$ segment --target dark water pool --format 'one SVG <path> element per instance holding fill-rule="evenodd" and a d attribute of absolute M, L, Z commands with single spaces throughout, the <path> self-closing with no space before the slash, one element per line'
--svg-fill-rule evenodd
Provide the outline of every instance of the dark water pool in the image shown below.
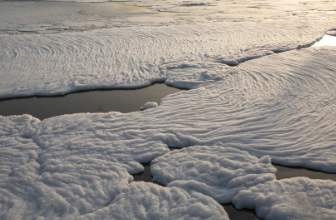
<path fill-rule="evenodd" d="M 278 166 L 276 165 L 277 170 L 278 170 L 276 174 L 277 178 L 278 179 L 282 179 L 286 178 L 302 176 L 307 177 L 314 179 L 330 179 L 336 181 L 336 174 L 326 173 L 312 170 L 300 168 L 286 167 L 282 166 Z"/>
<path fill-rule="evenodd" d="M 66 114 L 86 112 L 107 112 L 111 111 L 128 112 L 137 111 L 145 103 L 149 101 L 154 101 L 159 103 L 162 98 L 166 95 L 180 91 L 175 88 L 166 86 L 165 84 L 155 84 L 145 88 L 132 90 L 105 90 L 81 92 L 70 94 L 64 96 L 44 97 L 34 97 L 0 100 L 0 115 L 10 115 L 29 114 L 40 119 L 48 118 L 54 116 Z"/>
<path fill-rule="evenodd" d="M 235 208 L 234 207 L 233 205 L 229 204 L 227 205 L 222 205 L 228 214 L 231 220 L 256 220 L 260 219 L 256 217 L 255 213 L 251 210 L 239 210 Z"/>

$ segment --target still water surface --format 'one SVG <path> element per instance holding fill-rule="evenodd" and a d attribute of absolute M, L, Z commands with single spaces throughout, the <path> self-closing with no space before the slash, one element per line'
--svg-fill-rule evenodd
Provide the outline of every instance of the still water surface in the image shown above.
<path fill-rule="evenodd" d="M 154 101 L 160 103 L 161 98 L 172 93 L 178 92 L 179 90 L 175 88 L 166 86 L 165 84 L 155 84 L 145 88 L 130 90 L 105 90 L 81 92 L 70 94 L 64 96 L 46 97 L 34 97 L 0 100 L 0 115 L 12 115 L 29 114 L 40 119 L 42 119 L 65 114 L 89 112 L 107 112 L 112 111 L 127 112 L 138 111 L 147 101 Z"/>

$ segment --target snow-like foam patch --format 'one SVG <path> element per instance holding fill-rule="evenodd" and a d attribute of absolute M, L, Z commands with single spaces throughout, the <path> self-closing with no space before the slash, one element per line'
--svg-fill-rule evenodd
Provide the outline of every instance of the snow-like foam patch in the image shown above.
<path fill-rule="evenodd" d="M 142 129 L 128 119 L 141 118 L 142 112 L 136 112 L 128 114 L 115 112 L 107 114 L 84 114 L 68 115 L 51 118 L 44 120 L 40 127 L 36 138 L 42 146 L 45 146 L 46 151 L 44 157 L 57 160 L 69 160 L 73 157 L 90 158 L 94 158 L 121 163 L 132 174 L 144 171 L 141 163 L 146 163 L 163 154 L 169 151 L 167 145 L 150 140 L 150 135 L 153 131 L 147 131 L 148 140 L 144 140 L 145 136 L 141 137 L 137 137 L 138 132 Z"/>
<path fill-rule="evenodd" d="M 44 136 L 36 137 L 41 122 L 29 116 L 12 116 L 10 117 L 0 117 L 0 215 L 0 219 L 98 219 L 157 219 L 185 219 L 189 218 L 196 219 L 228 219 L 225 210 L 211 198 L 197 193 L 190 193 L 178 188 L 166 188 L 152 184 L 138 183 L 128 184 L 133 179 L 126 169 L 132 159 L 132 154 L 120 145 L 118 151 L 112 152 L 113 148 L 108 145 L 84 146 L 76 148 L 79 139 L 74 138 L 66 145 L 45 146 Z M 125 163 L 120 160 L 120 154 L 124 155 Z M 134 150 L 133 154 L 140 156 L 139 151 Z M 149 148 L 148 156 L 152 153 Z"/>
<path fill-rule="evenodd" d="M 199 193 L 188 193 L 180 188 L 170 187 L 167 188 L 150 183 L 140 182 L 133 183 L 121 190 L 120 194 L 110 203 L 106 207 L 84 216 L 77 218 L 80 219 L 111 219 L 115 220 L 122 219 L 135 219 L 139 220 L 156 219 L 190 219 L 201 220 L 206 219 L 225 220 L 229 219 L 224 209 L 211 198 Z"/>
<path fill-rule="evenodd" d="M 193 146 L 177 151 L 172 151 L 154 160 L 151 166 L 151 172 L 153 176 L 153 180 L 163 184 L 168 184 L 169 187 L 174 186 L 182 188 L 188 191 L 196 191 L 210 196 L 221 203 L 229 203 L 235 194 L 241 190 L 268 181 L 274 180 L 276 169 L 271 165 L 269 157 L 258 158 L 253 156 L 246 152 L 232 148 L 220 146 Z"/>
<path fill-rule="evenodd" d="M 157 27 L 141 27 L 115 28 L 83 32 L 47 34 L 28 34 L 12 35 L 4 34 L 0 35 L 0 78 L 0 97 L 65 94 L 72 91 L 87 90 L 97 88 L 133 88 L 145 86 L 155 82 L 161 82 L 166 81 L 167 84 L 185 88 L 194 88 L 205 82 L 213 82 L 223 79 L 232 70 L 224 63 L 233 62 L 240 62 L 245 56 L 249 59 L 271 53 L 281 48 L 285 50 L 292 49 L 302 44 L 309 44 L 325 30 L 322 24 L 319 29 L 302 28 L 298 30 L 294 25 L 284 29 L 279 27 L 277 32 L 274 31 L 276 24 L 261 24 L 257 27 L 244 23 L 238 26 L 229 23 L 216 23 L 216 25 L 207 24 L 197 25 L 176 25 Z"/>
<path fill-rule="evenodd" d="M 170 85 L 183 88 L 195 88 L 202 84 L 222 80 L 227 75 L 226 70 L 230 72 L 228 66 L 234 66 L 246 61 L 277 52 L 281 52 L 309 45 L 322 35 L 325 31 L 334 25 L 334 17 L 323 12 L 325 5 L 322 1 L 309 2 L 309 9 L 302 10 L 302 4 L 268 1 L 262 4 L 251 0 L 237 4 L 231 1 L 197 0 L 186 1 L 182 0 L 156 1 L 134 1 L 93 4 L 50 2 L 0 2 L 0 79 L 0 98 L 35 95 L 52 95 L 101 88 L 129 88 L 142 87 L 155 82 L 165 82 Z M 156 12 L 155 7 L 160 8 L 171 7 L 189 11 L 188 13 Z M 165 25 L 153 21 L 162 20 Z M 216 7 L 204 6 L 212 4 L 216 4 Z M 295 12 L 299 17 L 289 15 Z M 184 7 L 188 6 L 201 5 L 200 7 Z M 299 21 L 304 18 L 304 25 Z"/>
<path fill-rule="evenodd" d="M 1 131 L 0 141 L 1 145 L 0 164 L 0 219 L 54 219 L 57 217 L 62 218 L 71 215 L 76 215 L 90 212 L 105 205 L 109 201 L 116 195 L 118 188 L 128 183 L 132 178 L 127 171 L 121 164 L 92 155 L 88 158 L 77 155 L 71 154 L 61 157 L 63 149 L 61 149 L 51 157 L 48 157 L 48 150 L 39 145 L 33 137 L 39 124 L 39 121 L 29 116 L 14 116 L 10 117 L 0 117 Z"/>
<path fill-rule="evenodd" d="M 148 162 L 168 152 L 170 148 L 181 148 L 193 145 L 202 145 L 208 150 L 203 154 L 194 154 L 186 149 L 187 154 L 181 157 L 181 162 L 193 155 L 191 165 L 196 158 L 217 157 L 211 151 L 212 146 L 219 156 L 222 152 L 225 157 L 217 159 L 227 165 L 242 160 L 249 164 L 263 165 L 272 177 L 272 167 L 267 170 L 270 161 L 256 158 L 268 155 L 275 162 L 279 164 L 312 168 L 323 171 L 336 172 L 335 137 L 336 64 L 334 50 L 309 48 L 269 56 L 241 64 L 218 81 L 192 90 L 173 94 L 165 98 L 160 106 L 143 111 L 125 114 L 114 112 L 102 114 L 83 114 L 65 115 L 41 121 L 29 116 L 0 117 L 0 177 L 0 198 L 1 214 L 4 219 L 23 218 L 29 219 L 58 217 L 63 219 L 81 215 L 88 218 L 109 215 L 110 206 L 119 194 L 132 178 L 129 174 L 143 171 L 142 163 Z M 266 204 L 265 213 L 271 213 L 272 219 L 286 214 L 307 220 L 316 213 L 310 212 L 305 213 L 305 208 L 316 206 L 317 213 L 327 210 L 320 215 L 326 219 L 334 214 L 334 206 L 328 206 L 329 195 L 333 195 L 334 182 L 321 182 L 313 180 L 304 180 L 296 184 L 296 180 L 275 180 L 256 186 L 256 193 L 244 195 L 239 193 L 235 202 L 239 207 L 253 208 L 248 200 L 259 193 L 259 186 L 268 190 L 268 185 L 277 184 L 289 181 L 288 185 L 293 185 L 293 189 L 285 184 L 283 191 L 288 190 L 287 197 L 270 196 L 270 201 L 255 204 Z M 190 175 L 190 181 L 178 180 L 167 185 L 197 190 L 212 196 L 219 201 L 230 201 L 230 193 L 221 195 L 218 189 L 199 186 L 200 176 L 191 181 L 192 169 L 180 175 Z M 289 199 L 291 205 L 298 202 L 290 197 L 291 193 L 307 202 L 294 208 L 284 205 Z M 254 175 L 249 175 L 249 168 L 242 167 L 243 178 L 258 182 Z M 231 175 L 233 182 L 229 181 L 232 190 L 241 183 L 237 173 Z M 179 153 L 173 152 L 155 161 L 159 165 L 162 158 L 169 158 L 169 162 L 175 162 L 169 157 Z M 313 186 L 313 193 L 306 195 L 304 190 Z M 208 167 L 199 162 L 198 172 Z M 187 69 L 195 66 L 186 64 L 179 66 Z M 258 211 L 259 216 L 264 216 L 264 209 Z M 238 159 L 238 152 L 247 157 Z M 241 187 L 242 193 L 252 190 Z M 128 199 L 125 204 L 131 204 L 132 199 Z M 138 199 L 132 207 L 140 204 Z M 295 190 L 303 192 L 295 195 Z M 267 212 L 270 206 L 273 211 Z M 217 160 L 210 160 L 210 164 Z"/>
<path fill-rule="evenodd" d="M 336 215 L 336 182 L 329 180 L 315 180 L 307 178 L 298 177 L 269 182 L 244 190 L 240 191 L 234 199 L 235 207 L 242 208 L 256 209 L 257 215 L 266 220 L 282 220 L 286 219 L 307 220 L 313 219 L 328 220 L 334 219 Z"/>
<path fill-rule="evenodd" d="M 318 47 L 316 48 L 323 47 L 336 47 L 336 36 L 328 35 L 324 35 L 321 40 L 320 40 L 313 45 L 313 47 Z"/>
<path fill-rule="evenodd" d="M 194 145 L 229 149 L 235 160 L 223 159 L 225 165 L 237 162 L 236 151 L 240 151 L 250 159 L 247 163 L 268 166 L 271 160 L 280 164 L 318 169 L 336 173 L 335 132 L 336 69 L 334 49 L 305 49 L 277 55 L 273 54 L 307 46 L 334 24 L 333 16 L 325 12 L 334 4 L 321 1 L 298 2 L 268 1 L 264 3 L 249 1 L 239 4 L 233 1 L 220 1 L 236 7 L 204 7 L 204 1 L 198 5 L 194 3 L 187 5 L 181 1 L 162 1 L 156 6 L 150 1 L 151 8 L 172 15 L 165 26 L 155 26 L 146 21 L 155 20 L 151 15 L 135 17 L 129 20 L 92 8 L 92 12 L 82 4 L 66 7 L 45 5 L 43 10 L 37 9 L 43 3 L 14 3 L 15 13 L 7 7 L 1 7 L 0 54 L 0 97 L 62 94 L 74 91 L 98 88 L 132 88 L 145 86 L 158 81 L 179 87 L 196 89 L 166 97 L 161 106 L 128 114 L 117 113 L 64 115 L 41 121 L 29 116 L 0 117 L 0 219 L 71 219 L 84 218 L 119 219 L 129 215 L 138 218 L 179 219 L 228 219 L 224 211 L 212 198 L 193 191 L 188 192 L 174 185 L 190 189 L 194 185 L 176 180 L 167 188 L 145 183 L 129 184 L 133 174 L 143 171 L 142 165 L 168 152 L 170 148 L 182 148 Z M 279 218 L 285 215 L 296 218 L 334 218 L 335 182 L 299 178 L 275 181 L 271 168 L 269 177 L 260 174 L 263 183 L 251 188 L 243 188 L 234 199 L 238 207 L 257 208 L 259 216 Z M 202 191 L 221 201 L 230 201 L 230 197 L 220 196 L 197 186 Z M 258 182 L 244 167 L 242 178 Z M 231 184 L 241 183 L 233 173 Z M 200 166 L 198 171 L 208 167 Z M 192 169 L 185 173 L 191 175 Z M 252 207 L 250 201 L 257 203 Z"/>
<path fill-rule="evenodd" d="M 201 88 L 180 93 L 172 94 L 164 99 L 159 107 L 129 114 L 112 113 L 108 114 L 82 114 L 63 116 L 48 119 L 42 122 L 39 137 L 46 147 L 67 149 L 70 144 L 79 149 L 86 148 L 92 148 L 103 149 L 108 146 L 110 151 L 120 152 L 121 148 L 125 151 L 128 158 L 132 158 L 139 162 L 147 162 L 168 151 L 168 147 L 174 147 L 179 148 L 194 145 L 217 145 L 238 148 L 257 156 L 270 155 L 273 161 L 279 164 L 303 167 L 332 172 L 336 172 L 335 168 L 336 161 L 334 136 L 336 131 L 334 122 L 335 114 L 335 72 L 334 54 L 333 50 L 301 49 L 303 50 L 269 56 L 242 64 L 236 71 L 228 75 L 224 80 Z M 125 157 L 120 153 L 120 160 Z"/>

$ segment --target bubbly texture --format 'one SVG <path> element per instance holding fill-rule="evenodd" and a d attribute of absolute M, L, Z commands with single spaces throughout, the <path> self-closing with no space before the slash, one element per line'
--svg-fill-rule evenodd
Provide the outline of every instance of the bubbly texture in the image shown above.
<path fill-rule="evenodd" d="M 186 219 L 201 220 L 227 220 L 229 219 L 223 208 L 211 198 L 197 192 L 188 193 L 180 188 L 172 187 L 167 188 L 150 183 L 140 182 L 132 183 L 126 188 L 122 189 L 119 195 L 105 207 L 87 215 L 77 218 L 80 219 L 107 219 L 111 219 L 115 220 L 124 219 L 130 220 L 137 219 L 141 220 L 154 219 L 159 219 L 168 220 L 173 219 L 182 220 Z"/>
<path fill-rule="evenodd" d="M 275 179 L 273 163 L 336 173 L 336 51 L 334 47 L 308 47 L 323 36 L 327 29 L 330 36 L 334 35 L 336 1 L 328 0 L 276 1 L 272 0 L 222 1 L 209 0 L 203 1 L 161 0 L 114 2 L 89 3 L 85 0 L 66 1 L 62 2 L 44 1 L 0 1 L 0 98 L 37 95 L 53 95 L 99 88 L 138 88 L 157 82 L 191 90 L 168 95 L 160 104 L 148 101 L 139 112 L 82 113 L 52 117 L 41 121 L 28 115 L 0 117 L 0 219 L 228 219 L 227 212 L 218 204 L 233 201 L 238 208 L 254 208 L 260 217 L 267 219 L 332 219 L 335 215 L 335 182 L 303 178 Z M 142 164 L 152 162 L 153 179 L 167 186 L 134 181 L 131 175 L 144 171 Z"/>
<path fill-rule="evenodd" d="M 97 114 L 80 114 L 61 116 L 42 121 L 38 138 L 40 142 L 52 149 L 54 146 L 69 149 L 69 145 L 76 149 L 108 147 L 110 151 L 117 151 L 122 160 L 135 158 L 138 162 L 147 162 L 168 151 L 168 147 L 175 148 L 180 148 L 193 145 L 214 145 L 232 147 L 246 151 L 253 155 L 261 156 L 269 155 L 275 163 L 286 165 L 317 169 L 323 171 L 336 172 L 335 137 L 335 84 L 335 55 L 334 50 L 323 49 L 319 50 L 311 49 L 302 50 L 269 56 L 243 64 L 223 80 L 201 88 L 170 95 L 164 98 L 160 106 L 143 111 L 126 114 L 117 113 Z M 120 148 L 132 155 L 124 157 Z"/>
<path fill-rule="evenodd" d="M 272 161 L 279 164 L 309 168 L 336 173 L 335 136 L 335 96 L 336 80 L 335 49 L 303 49 L 269 56 L 242 64 L 220 81 L 192 90 L 169 95 L 163 99 L 160 106 L 142 111 L 122 114 L 117 112 L 106 113 L 65 115 L 51 118 L 41 121 L 30 116 L 21 116 L 1 117 L 0 133 L 1 153 L 1 205 L 4 218 L 27 216 L 32 219 L 37 216 L 47 217 L 56 216 L 61 218 L 81 214 L 90 213 L 107 203 L 116 196 L 120 186 L 127 185 L 133 178 L 129 175 L 143 171 L 143 164 L 169 152 L 169 148 L 191 148 L 185 150 L 191 158 L 214 158 L 212 151 L 225 155 L 221 162 L 234 165 L 242 161 L 255 167 L 240 169 L 242 173 L 237 172 L 231 175 L 223 175 L 223 181 L 233 180 L 221 189 L 204 187 L 182 182 L 172 182 L 171 186 L 178 186 L 189 190 L 194 187 L 204 193 L 212 196 L 219 201 L 229 201 L 241 184 L 239 176 L 257 182 L 272 180 L 274 171 L 265 156 L 269 156 Z M 182 153 L 172 152 L 155 161 L 154 167 L 160 165 L 159 160 L 184 153 L 182 149 Z M 194 145 L 204 145 L 205 153 L 192 153 L 193 148 L 202 151 L 202 147 L 190 147 Z M 203 163 L 198 162 L 194 169 L 203 170 Z M 170 177 L 162 176 L 161 182 L 171 181 Z M 304 207 L 298 206 L 296 211 L 305 213 Z M 215 192 L 225 189 L 229 190 L 222 195 Z M 192 181 L 202 180 L 200 175 Z M 161 174 L 156 167 L 154 174 Z M 206 184 L 216 184 L 216 177 L 213 182 Z M 241 158 L 238 153 L 246 157 Z"/>
<path fill-rule="evenodd" d="M 325 23 L 334 23 L 335 7 L 335 2 L 331 0 L 303 0 L 299 1 L 285 0 L 281 1 L 265 0 L 261 2 L 257 0 L 248 0 L 238 3 L 234 0 L 195 0 L 190 1 L 180 0 L 152 0 L 140 1 L 134 0 L 126 1 L 110 0 L 106 1 L 102 0 L 83 0 L 19 1 L 6 1 L 0 0 L 0 33 L 9 34 L 29 34 L 74 32 L 99 29 L 107 29 L 113 27 L 123 27 L 138 26 L 139 30 L 142 26 L 155 26 L 185 24 L 198 24 L 207 23 L 216 26 L 218 22 L 229 22 L 233 26 L 241 25 L 246 22 L 253 26 L 255 22 L 261 23 L 264 22 L 271 22 L 277 24 L 284 21 L 288 22 L 287 28 L 293 25 L 299 25 L 300 29 L 310 26 L 311 29 L 318 28 L 320 22 Z M 279 31 L 275 27 L 274 32 Z"/>
<path fill-rule="evenodd" d="M 270 158 L 266 157 L 258 158 L 238 149 L 221 146 L 193 146 L 178 150 L 172 151 L 157 158 L 152 162 L 151 171 L 154 181 L 170 186 L 174 186 L 182 188 L 189 191 L 196 191 L 210 196 L 221 203 L 229 203 L 235 194 L 241 190 L 268 181 L 275 180 L 274 174 L 276 170 L 270 162 Z"/>
<path fill-rule="evenodd" d="M 0 179 L 0 219 L 52 219 L 57 217 L 61 218 L 71 215 L 76 215 L 90 212 L 102 206 L 111 200 L 120 186 L 127 184 L 133 178 L 120 163 L 116 163 L 106 158 L 99 157 L 97 153 L 88 158 L 73 154 L 66 157 L 61 157 L 63 149 L 59 149 L 58 152 L 54 152 L 53 156 L 48 157 L 48 150 L 42 146 L 35 140 L 33 135 L 40 122 L 36 119 L 29 116 L 14 116 L 10 117 L 0 117 L 1 131 L 0 144 L 1 142 Z"/>
<path fill-rule="evenodd" d="M 288 220 L 292 219 L 305 220 L 315 219 L 328 220 L 334 219 L 336 214 L 336 203 L 335 199 L 336 193 L 336 182 L 329 180 L 317 180 L 301 177 L 292 178 L 268 182 L 264 184 L 260 184 L 254 187 L 240 191 L 234 199 L 234 204 L 239 208 L 245 208 L 256 209 L 257 215 L 266 220 Z"/>
<path fill-rule="evenodd" d="M 0 78 L 0 98 L 18 96 L 63 94 L 75 91 L 102 88 L 129 88 L 142 87 L 155 82 L 164 82 L 177 87 L 194 88 L 205 82 L 213 82 L 221 79 L 231 70 L 230 66 L 249 60 L 274 53 L 309 45 L 319 38 L 336 23 L 332 14 L 324 13 L 326 9 L 324 1 L 307 1 L 292 3 L 288 1 L 275 2 L 267 1 L 263 4 L 251 0 L 239 5 L 234 1 L 151 1 L 145 2 L 131 1 L 126 3 L 108 2 L 101 5 L 92 3 L 88 4 L 69 2 L 8 2 L 0 1 Z M 153 23 L 158 16 L 166 16 L 160 24 Z M 168 17 L 176 19 L 170 23 Z M 330 1 L 329 5 L 336 4 Z"/>
<path fill-rule="evenodd" d="M 140 164 L 151 161 L 156 157 L 169 151 L 168 147 L 163 143 L 159 143 L 149 139 L 145 140 L 137 135 L 142 128 L 132 127 L 134 123 L 127 123 L 126 118 L 136 118 L 141 116 L 141 112 L 137 112 L 126 114 L 115 112 L 104 114 L 105 113 L 92 114 L 78 114 L 61 116 L 47 119 L 41 122 L 41 125 L 35 138 L 42 146 L 46 146 L 47 152 L 44 156 L 47 158 L 57 158 L 64 160 L 73 156 L 87 158 L 89 159 L 95 157 L 111 161 L 115 161 L 123 164 L 131 174 L 142 172 L 144 167 Z M 152 131 L 147 131 L 149 135 Z"/>
<path fill-rule="evenodd" d="M 293 27 L 273 33 L 274 24 L 263 24 L 260 29 L 250 25 L 233 27 L 223 24 L 215 26 L 204 24 L 200 25 L 186 25 L 137 28 L 133 27 L 98 30 L 87 32 L 76 32 L 39 35 L 24 34 L 14 35 L 0 35 L 0 75 L 2 79 L 0 83 L 0 97 L 5 97 L 35 95 L 49 95 L 62 94 L 78 90 L 85 90 L 97 88 L 133 88 L 145 86 L 155 82 L 162 82 L 179 87 L 192 88 L 201 83 L 221 79 L 230 68 L 226 64 L 238 64 L 242 58 L 244 60 L 272 53 L 280 48 L 284 50 L 295 48 L 299 44 L 308 44 L 323 33 L 323 29 L 312 30 Z"/>
<path fill-rule="evenodd" d="M 35 132 L 40 123 L 37 119 L 27 116 L 14 116 L 10 117 L 0 117 L 1 131 L 0 141 L 1 145 L 0 164 L 0 219 L 117 219 L 172 219 L 228 219 L 225 210 L 211 198 L 197 193 L 190 193 L 178 188 L 166 188 L 152 184 L 142 183 L 128 183 L 134 179 L 127 171 L 128 163 L 114 160 L 119 157 L 118 152 L 113 152 L 107 147 L 99 146 L 74 149 L 71 145 L 67 147 L 59 146 L 49 147 L 40 142 L 42 138 L 35 139 Z M 124 159 L 132 161 L 131 154 L 123 151 Z M 73 138 L 73 146 L 76 145 Z"/>

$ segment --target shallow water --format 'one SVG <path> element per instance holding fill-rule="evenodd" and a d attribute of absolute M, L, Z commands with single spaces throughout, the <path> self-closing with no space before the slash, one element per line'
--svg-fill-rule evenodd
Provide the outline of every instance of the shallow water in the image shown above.
<path fill-rule="evenodd" d="M 133 175 L 134 179 L 134 181 L 140 181 L 149 182 L 153 182 L 153 181 L 150 169 L 150 164 L 144 164 L 144 171 L 141 173 Z"/>
<path fill-rule="evenodd" d="M 63 96 L 47 97 L 34 97 L 10 99 L 0 101 L 0 115 L 10 115 L 29 114 L 40 119 L 43 119 L 59 115 L 75 113 L 92 112 L 107 112 L 112 111 L 127 112 L 138 111 L 145 102 L 154 101 L 160 103 L 161 98 L 172 93 L 178 92 L 179 90 L 175 88 L 166 86 L 165 84 L 154 84 L 146 88 L 131 90 L 109 90 L 91 91 L 75 93 Z"/>
<path fill-rule="evenodd" d="M 224 208 L 228 214 L 231 220 L 257 220 L 260 218 L 257 218 L 253 211 L 249 210 L 239 210 L 233 207 L 235 206 L 232 205 L 223 205 Z"/>
<path fill-rule="evenodd" d="M 276 177 L 277 175 L 277 179 L 281 179 L 295 177 L 301 176 L 308 177 L 314 179 L 330 179 L 336 181 L 336 174 L 322 173 L 324 172 L 315 171 L 307 169 L 299 168 L 288 167 L 282 166 L 276 166 L 277 170 Z"/>

